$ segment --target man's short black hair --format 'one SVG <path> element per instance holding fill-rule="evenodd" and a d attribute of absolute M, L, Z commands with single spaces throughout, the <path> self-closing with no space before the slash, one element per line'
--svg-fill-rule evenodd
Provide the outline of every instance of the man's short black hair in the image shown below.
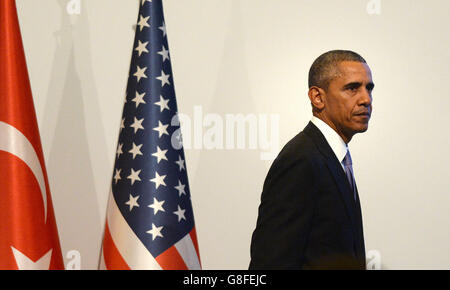
<path fill-rule="evenodd" d="M 312 65 L 309 72 L 309 88 L 316 86 L 325 90 L 327 90 L 330 83 L 332 79 L 338 75 L 337 65 L 341 62 L 346 61 L 354 61 L 363 63 L 367 63 L 365 59 L 355 52 L 347 50 L 333 50 L 323 54 L 316 59 Z"/>

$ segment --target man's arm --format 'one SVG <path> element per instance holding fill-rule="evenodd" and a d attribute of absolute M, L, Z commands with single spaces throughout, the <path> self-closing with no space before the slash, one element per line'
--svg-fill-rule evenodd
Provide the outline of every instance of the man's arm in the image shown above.
<path fill-rule="evenodd" d="M 252 237 L 250 269 L 300 269 L 304 261 L 304 254 L 312 221 L 314 206 L 314 175 L 311 162 L 305 158 L 293 157 L 294 154 L 281 153 L 272 166 L 266 178 L 260 203 L 257 225 Z"/>

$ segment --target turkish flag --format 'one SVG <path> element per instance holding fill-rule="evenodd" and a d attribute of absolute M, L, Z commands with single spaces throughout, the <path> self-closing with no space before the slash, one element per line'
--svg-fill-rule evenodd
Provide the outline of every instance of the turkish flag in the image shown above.
<path fill-rule="evenodd" d="M 50 191 L 43 155 L 26 63 L 17 14 L 15 0 L 0 0 L 0 7 L 0 269 L 64 269 L 57 229 L 51 198 Z"/>

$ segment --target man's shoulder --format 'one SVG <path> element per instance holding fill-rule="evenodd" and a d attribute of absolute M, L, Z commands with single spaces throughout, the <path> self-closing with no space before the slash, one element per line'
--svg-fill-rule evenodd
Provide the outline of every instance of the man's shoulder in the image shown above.
<path fill-rule="evenodd" d="M 286 170 L 290 170 L 296 167 L 301 167 L 305 170 L 316 164 L 321 155 L 319 150 L 313 139 L 304 131 L 302 131 L 285 144 L 285 145 L 280 152 L 272 164 L 270 171 L 273 172 L 283 172 Z"/>
<path fill-rule="evenodd" d="M 298 159 L 309 159 L 319 152 L 317 147 L 313 140 L 309 135 L 304 132 L 306 131 L 302 131 L 285 144 L 285 145 L 280 152 L 277 159 L 289 159 L 293 160 Z"/>
<path fill-rule="evenodd" d="M 269 191 L 274 185 L 287 180 L 290 182 L 313 182 L 315 176 L 317 172 L 318 165 L 322 163 L 320 160 L 322 157 L 312 137 L 303 130 L 287 142 L 274 161 L 271 166 L 265 180 L 264 187 L 265 191 Z"/>

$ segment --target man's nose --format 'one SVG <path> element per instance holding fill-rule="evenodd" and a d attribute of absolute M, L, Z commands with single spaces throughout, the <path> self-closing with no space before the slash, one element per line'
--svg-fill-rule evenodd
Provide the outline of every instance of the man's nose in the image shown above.
<path fill-rule="evenodd" d="M 359 99 L 359 104 L 367 107 L 371 105 L 372 103 L 372 98 L 371 91 L 364 89 Z"/>

